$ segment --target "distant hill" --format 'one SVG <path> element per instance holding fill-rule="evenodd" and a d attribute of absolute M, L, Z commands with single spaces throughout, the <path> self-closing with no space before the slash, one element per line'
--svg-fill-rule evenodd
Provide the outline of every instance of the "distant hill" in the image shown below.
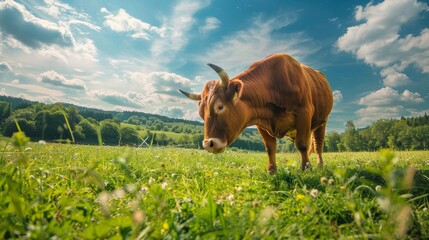
<path fill-rule="evenodd" d="M 172 118 L 166 116 L 155 114 L 133 111 L 108 111 L 94 108 L 90 108 L 68 103 L 58 102 L 66 107 L 74 106 L 79 112 L 79 114 L 86 118 L 91 117 L 99 121 L 112 118 L 117 118 L 121 121 L 125 121 L 132 116 L 144 117 L 147 118 L 154 117 L 166 123 L 182 123 L 196 125 L 200 126 L 204 125 L 201 122 L 182 119 Z M 24 108 L 36 103 L 40 103 L 40 102 L 28 100 L 22 98 L 0 95 L 0 101 L 12 103 L 12 110 Z"/>

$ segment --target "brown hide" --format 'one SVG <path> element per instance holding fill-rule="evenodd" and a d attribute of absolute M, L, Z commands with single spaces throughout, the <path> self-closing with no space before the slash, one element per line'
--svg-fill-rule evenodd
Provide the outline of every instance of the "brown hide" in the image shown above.
<path fill-rule="evenodd" d="M 209 81 L 200 95 L 199 112 L 205 123 L 205 138 L 203 145 L 208 151 L 216 153 L 222 152 L 227 145 L 231 144 L 246 127 L 256 125 L 263 139 L 269 158 L 269 164 L 268 168 L 270 172 L 275 172 L 276 168 L 275 154 L 276 150 L 276 138 L 281 138 L 285 136 L 292 138 L 302 157 L 301 167 L 304 169 L 309 166 L 308 154 L 312 144 L 318 156 L 318 164 L 323 165 L 322 152 L 326 125 L 333 103 L 332 92 L 324 74 L 300 63 L 290 56 L 285 54 L 274 54 L 253 64 L 249 69 L 229 80 L 228 86 L 221 86 L 218 81 Z"/>

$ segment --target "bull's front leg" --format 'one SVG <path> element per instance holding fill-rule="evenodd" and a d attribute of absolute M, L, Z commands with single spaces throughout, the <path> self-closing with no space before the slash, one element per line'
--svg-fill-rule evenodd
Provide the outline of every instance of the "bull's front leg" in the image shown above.
<path fill-rule="evenodd" d="M 275 173 L 277 169 L 276 162 L 276 147 L 277 143 L 276 138 L 271 136 L 267 131 L 259 127 L 257 127 L 258 130 L 263 139 L 266 151 L 267 151 L 268 157 L 268 172 L 272 174 L 274 174 Z"/>

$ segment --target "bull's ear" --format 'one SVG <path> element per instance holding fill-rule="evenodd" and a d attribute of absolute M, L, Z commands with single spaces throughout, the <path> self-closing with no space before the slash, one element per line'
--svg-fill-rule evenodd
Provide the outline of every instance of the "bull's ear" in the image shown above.
<path fill-rule="evenodd" d="M 235 100 L 241 96 L 243 83 L 239 80 L 232 80 L 231 82 L 230 80 L 228 87 L 226 91 L 226 98 L 229 100 Z"/>

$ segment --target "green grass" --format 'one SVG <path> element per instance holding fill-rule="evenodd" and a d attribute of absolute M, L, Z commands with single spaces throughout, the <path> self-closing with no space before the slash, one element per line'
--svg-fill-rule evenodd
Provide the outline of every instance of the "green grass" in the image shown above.
<path fill-rule="evenodd" d="M 299 154 L 278 154 L 279 173 L 270 176 L 266 171 L 267 159 L 266 153 L 244 152 L 228 152 L 218 155 L 213 155 L 200 150 L 165 148 L 137 149 L 137 148 L 26 143 L 22 136 L 15 136 L 15 141 L 0 140 L 0 238 L 59 239 L 196 239 L 407 239 L 429 238 L 429 152 L 396 152 L 384 151 L 380 153 L 324 153 L 326 165 L 321 169 L 315 168 L 302 172 L 299 168 Z M 315 166 L 315 155 L 310 159 Z"/>

